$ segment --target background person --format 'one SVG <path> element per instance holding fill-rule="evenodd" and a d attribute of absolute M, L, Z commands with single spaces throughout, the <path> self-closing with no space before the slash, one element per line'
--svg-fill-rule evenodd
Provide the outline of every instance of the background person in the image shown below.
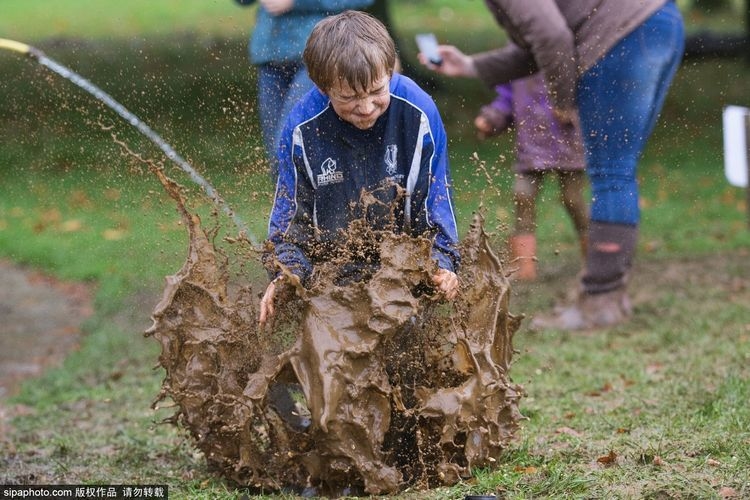
<path fill-rule="evenodd" d="M 579 239 L 582 253 L 585 259 L 588 233 L 588 210 L 583 194 L 586 180 L 584 171 L 585 161 L 579 128 L 560 123 L 554 116 L 542 73 L 537 74 L 496 87 L 497 97 L 489 104 L 482 107 L 474 122 L 481 140 L 504 132 L 511 126 L 515 127 L 516 162 L 514 166 L 515 175 L 514 192 L 514 228 L 510 240 L 511 259 L 519 266 L 513 277 L 523 281 L 531 281 L 537 278 L 536 253 L 536 203 L 544 178 L 549 174 L 555 173 L 560 183 L 560 200 L 570 216 Z"/>
<path fill-rule="evenodd" d="M 455 271 L 459 263 L 457 226 L 453 209 L 446 133 L 436 106 L 430 97 L 409 78 L 394 72 L 396 54 L 394 42 L 381 22 L 368 14 L 356 11 L 346 11 L 319 21 L 308 39 L 303 58 L 315 87 L 296 105 L 286 120 L 278 150 L 279 175 L 269 223 L 268 239 L 273 245 L 273 251 L 266 254 L 266 262 L 273 261 L 287 269 L 304 284 L 309 278 L 316 262 L 333 259 L 346 243 L 346 230 L 350 222 L 363 219 L 374 229 L 429 236 L 432 240 L 432 255 L 439 268 L 432 278 L 434 286 L 449 300 L 457 296 L 458 280 Z M 276 264 L 271 272 L 273 279 L 262 298 L 259 320 L 262 326 L 273 314 L 277 281 L 285 276 Z M 343 279 L 366 279 L 366 259 L 361 259 L 353 268 L 342 266 Z M 363 191 L 377 202 L 364 205 L 361 199 Z"/>
<path fill-rule="evenodd" d="M 307 39 L 315 24 L 326 16 L 341 12 L 347 9 L 359 9 L 369 7 L 374 0 L 257 0 L 258 7 L 255 25 L 252 31 L 248 48 L 250 62 L 257 67 L 257 103 L 264 144 L 269 160 L 274 159 L 283 121 L 295 103 L 313 86 L 302 60 L 302 53 Z M 241 5 L 255 5 L 256 0 L 234 0 Z"/>
<path fill-rule="evenodd" d="M 586 166 L 592 193 L 587 257 L 581 280 L 581 291 L 575 303 L 534 319 L 531 327 L 577 330 L 608 326 L 626 321 L 631 315 L 631 306 L 626 290 L 626 280 L 636 250 L 640 217 L 638 184 L 636 174 L 638 160 L 651 133 L 684 50 L 684 29 L 681 15 L 673 0 L 528 0 L 521 2 L 510 0 L 487 0 L 488 6 L 512 42 L 505 47 L 469 56 L 452 46 L 439 46 L 443 62 L 439 67 L 431 64 L 420 54 L 420 60 L 428 67 L 445 75 L 475 77 L 492 86 L 540 71 L 544 74 L 556 116 L 565 123 L 580 123 L 586 152 Z"/>

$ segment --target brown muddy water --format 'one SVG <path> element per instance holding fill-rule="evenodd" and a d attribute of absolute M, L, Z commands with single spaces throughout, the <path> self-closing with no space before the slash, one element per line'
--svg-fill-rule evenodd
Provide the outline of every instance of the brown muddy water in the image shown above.
<path fill-rule="evenodd" d="M 160 179 L 178 205 L 189 234 L 189 256 L 180 271 L 167 278 L 163 297 L 152 312 L 153 325 L 146 333 L 161 344 L 160 364 L 167 373 L 158 400 L 171 399 L 179 410 L 170 420 L 188 429 L 211 467 L 237 485 L 270 489 L 311 490 L 321 495 L 395 493 L 406 488 L 423 489 L 452 484 L 471 476 L 472 468 L 492 466 L 513 438 L 522 418 L 518 405 L 524 389 L 511 381 L 512 339 L 522 318 L 509 312 L 510 285 L 498 258 L 490 249 L 481 216 L 477 215 L 462 242 L 461 290 L 453 304 L 441 301 L 426 285 L 435 269 L 428 240 L 387 233 L 368 234 L 379 253 L 381 264 L 368 281 L 342 285 L 334 283 L 335 263 L 319 267 L 308 289 L 288 287 L 279 294 L 275 322 L 264 330 L 258 328 L 258 291 L 229 282 L 230 258 L 216 247 L 198 217 L 187 210 L 176 185 L 161 175 Z"/>

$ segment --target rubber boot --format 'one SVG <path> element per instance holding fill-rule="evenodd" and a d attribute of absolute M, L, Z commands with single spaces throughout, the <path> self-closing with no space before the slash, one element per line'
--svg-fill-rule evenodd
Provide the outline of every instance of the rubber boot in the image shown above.
<path fill-rule="evenodd" d="M 512 277 L 521 281 L 531 281 L 535 280 L 537 276 L 536 259 L 536 238 L 534 234 L 529 233 L 512 235 L 510 239 L 511 262 L 519 267 Z"/>
<path fill-rule="evenodd" d="M 626 290 L 626 284 L 628 273 L 631 267 L 637 241 L 637 226 L 592 222 L 589 232 L 590 243 L 586 257 L 586 264 L 581 280 L 581 291 L 572 305 L 555 309 L 551 314 L 537 316 L 531 323 L 531 329 L 540 330 L 552 329 L 569 331 L 588 330 L 610 327 L 627 321 L 632 314 L 632 308 Z"/>

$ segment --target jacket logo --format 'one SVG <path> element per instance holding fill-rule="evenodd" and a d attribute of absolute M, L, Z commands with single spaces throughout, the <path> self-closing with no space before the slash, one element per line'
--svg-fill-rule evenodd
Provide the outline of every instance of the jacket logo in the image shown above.
<path fill-rule="evenodd" d="M 337 166 L 336 161 L 329 157 L 321 163 L 321 173 L 317 175 L 317 183 L 319 187 L 342 182 L 344 181 L 343 172 L 337 171 Z"/>
<path fill-rule="evenodd" d="M 387 146 L 385 153 L 384 160 L 386 167 L 386 171 L 388 175 L 392 176 L 396 173 L 397 169 L 397 156 L 398 148 L 396 144 L 392 144 Z"/>

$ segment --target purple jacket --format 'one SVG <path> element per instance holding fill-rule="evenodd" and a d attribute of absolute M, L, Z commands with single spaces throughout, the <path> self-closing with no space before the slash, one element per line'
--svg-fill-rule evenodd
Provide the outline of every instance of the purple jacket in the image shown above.
<path fill-rule="evenodd" d="M 489 106 L 504 114 L 508 123 L 514 123 L 516 131 L 516 150 L 517 162 L 514 169 L 519 173 L 544 170 L 582 170 L 585 166 L 584 150 L 579 129 L 571 126 L 562 126 L 553 116 L 548 93 L 541 72 L 529 77 L 515 80 L 508 84 L 498 85 L 496 89 L 498 96 Z"/>

